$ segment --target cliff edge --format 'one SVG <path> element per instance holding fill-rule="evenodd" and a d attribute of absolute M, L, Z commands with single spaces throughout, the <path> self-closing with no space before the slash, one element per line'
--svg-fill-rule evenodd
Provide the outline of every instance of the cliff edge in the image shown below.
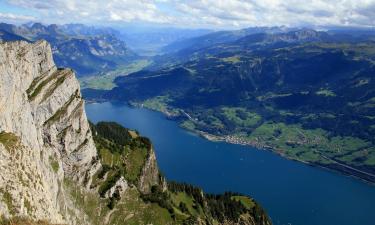
<path fill-rule="evenodd" d="M 0 175 L 0 213 L 6 217 L 15 216 L 26 216 L 37 219 L 47 219 L 54 223 L 64 223 L 68 219 L 72 222 L 76 209 L 70 204 L 63 187 L 64 179 L 69 178 L 83 185 L 89 185 L 91 176 L 100 166 L 92 136 L 85 112 L 83 100 L 81 96 L 79 83 L 72 70 L 55 68 L 50 45 L 45 41 L 39 41 L 33 44 L 22 41 L 0 43 Z"/>

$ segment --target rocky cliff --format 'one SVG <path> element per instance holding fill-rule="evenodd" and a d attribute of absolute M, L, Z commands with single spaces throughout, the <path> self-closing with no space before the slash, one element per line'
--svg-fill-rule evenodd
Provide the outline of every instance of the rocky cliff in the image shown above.
<path fill-rule="evenodd" d="M 92 174 L 100 167 L 100 163 L 96 160 L 97 154 L 85 112 L 79 84 L 72 70 L 66 69 L 57 69 L 53 61 L 50 45 L 45 41 L 39 41 L 33 44 L 21 41 L 19 42 L 8 42 L 0 44 L 0 169 L 0 214 L 7 216 L 27 216 L 37 219 L 47 219 L 54 223 L 62 223 L 69 219 L 74 223 L 74 219 L 69 218 L 76 213 L 65 194 L 63 184 L 65 177 L 74 180 L 78 183 L 88 185 Z"/>
<path fill-rule="evenodd" d="M 0 216 L 9 218 L 17 216 L 26 217 L 37 220 L 44 219 L 54 223 L 79 224 L 90 224 L 87 213 L 72 197 L 72 189 L 79 190 L 86 195 L 94 195 L 100 201 L 96 186 L 100 183 L 106 188 L 101 200 L 113 199 L 115 195 L 131 188 L 140 193 L 147 194 L 151 192 L 151 187 L 162 183 L 159 174 L 155 154 L 148 139 L 146 147 L 142 146 L 144 155 L 131 154 L 126 161 L 126 169 L 136 171 L 124 178 L 124 174 L 116 173 L 116 177 L 105 174 L 111 180 L 92 184 L 92 178 L 104 170 L 100 161 L 104 161 L 98 155 L 89 124 L 87 120 L 84 108 L 84 102 L 81 96 L 79 83 L 72 70 L 57 68 L 54 63 L 50 45 L 45 41 L 39 41 L 32 44 L 21 41 L 0 43 L 0 50 L 0 197 Z M 131 149 L 138 149 L 138 146 L 132 146 Z M 164 190 L 166 185 L 163 181 Z"/>

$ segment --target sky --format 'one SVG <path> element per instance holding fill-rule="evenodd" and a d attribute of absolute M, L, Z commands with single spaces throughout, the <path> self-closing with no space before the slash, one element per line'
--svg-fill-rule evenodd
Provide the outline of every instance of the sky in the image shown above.
<path fill-rule="evenodd" d="M 21 24 L 29 21 L 50 24 L 82 23 L 89 25 L 121 26 L 131 24 L 145 24 L 159 26 L 169 26 L 187 28 L 232 29 L 259 26 L 294 26 L 317 27 L 337 26 L 366 27 L 375 27 L 375 0 L 246 0 L 0 0 L 0 22 L 4 22 Z"/>

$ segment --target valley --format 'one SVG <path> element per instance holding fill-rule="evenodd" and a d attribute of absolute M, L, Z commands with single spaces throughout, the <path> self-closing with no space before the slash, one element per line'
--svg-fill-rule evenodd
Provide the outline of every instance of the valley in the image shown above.
<path fill-rule="evenodd" d="M 207 30 L 197 30 L 183 37 L 189 30 L 165 30 L 151 34 L 130 33 L 128 37 L 116 29 L 88 27 L 81 25 L 46 25 L 34 23 L 15 26 L 1 23 L 0 36 L 3 58 L 9 60 L 0 64 L 6 73 L 3 88 L 10 79 L 13 85 L 3 90 L 3 97 L 13 93 L 16 105 L 0 112 L 3 116 L 0 121 L 0 150 L 7 156 L 1 167 L 18 174 L 16 183 L 11 182 L 11 177 L 1 177 L 6 185 L 0 186 L 0 224 L 45 222 L 76 224 L 150 224 L 249 224 L 254 225 L 291 224 L 370 224 L 375 174 L 375 79 L 375 34 L 371 32 L 356 35 L 349 31 L 319 31 L 306 28 L 260 27 L 229 31 L 211 32 Z M 32 157 L 8 154 L 20 148 L 21 142 Z M 25 165 L 47 176 L 34 178 L 24 171 Z M 39 179 L 40 188 L 26 187 L 23 183 Z M 347 209 L 353 214 L 336 218 L 344 211 L 345 202 L 337 199 L 348 199 Z M 37 133 L 33 136 L 26 135 L 23 126 L 34 127 Z M 23 157 L 19 165 L 8 166 L 13 157 Z M 88 122 L 80 88 L 87 103 L 88 116 L 94 123 Z M 291 215 L 282 206 L 286 203 L 297 215 Z M 42 198 L 39 193 L 42 189 L 50 192 Z M 30 149 L 37 149 L 42 152 L 40 157 Z M 37 210 L 43 200 L 46 207 Z M 22 111 L 27 117 L 18 116 L 18 111 Z M 51 46 L 45 41 L 36 41 L 42 38 L 51 42 Z M 18 121 L 11 121 L 14 116 L 22 119 Z M 163 116 L 147 110 L 162 112 Z M 25 74 L 27 80 L 19 82 Z M 46 187 L 47 182 L 57 184 Z M 363 211 L 355 209 L 360 204 Z M 74 69 L 63 69 L 67 65 Z M 14 72 L 16 77 L 9 77 Z"/>
<path fill-rule="evenodd" d="M 110 90 L 117 86 L 114 82 L 115 78 L 119 77 L 120 76 L 125 76 L 131 73 L 141 70 L 150 64 L 150 61 L 146 60 L 136 60 L 127 64 L 119 66 L 116 70 L 105 72 L 89 76 L 82 77 L 80 80 L 80 83 L 83 89 L 109 90 Z"/>
<path fill-rule="evenodd" d="M 188 48 L 160 57 L 156 57 L 151 65 L 138 72 L 115 79 L 116 87 L 106 92 L 83 92 L 88 99 L 92 99 L 128 102 L 133 105 L 145 107 L 162 112 L 179 122 L 183 127 L 213 139 L 254 146 L 269 149 L 287 158 L 335 170 L 371 182 L 375 182 L 375 169 L 374 126 L 372 101 L 375 95 L 372 75 L 375 71 L 374 56 L 374 36 L 358 37 L 304 29 L 286 32 L 251 34 L 233 41 L 216 43 L 199 48 Z"/>

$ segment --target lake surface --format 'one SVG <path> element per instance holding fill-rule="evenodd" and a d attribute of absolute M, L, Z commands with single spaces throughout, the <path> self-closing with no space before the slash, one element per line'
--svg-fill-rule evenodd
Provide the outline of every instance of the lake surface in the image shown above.
<path fill-rule="evenodd" d="M 266 210 L 272 219 L 274 224 L 309 225 L 375 225 L 375 187 L 353 178 L 348 177 L 323 169 L 313 167 L 285 159 L 268 151 L 220 142 L 212 142 L 190 133 L 179 127 L 177 123 L 167 119 L 160 113 L 140 108 L 132 108 L 122 104 L 108 103 L 87 104 L 86 109 L 89 119 L 94 122 L 103 121 L 115 121 L 128 128 L 139 130 L 142 135 L 150 138 L 154 145 L 159 166 L 163 174 L 170 180 L 186 182 L 199 186 L 206 192 L 219 193 L 226 191 L 240 192 L 254 197 Z"/>

